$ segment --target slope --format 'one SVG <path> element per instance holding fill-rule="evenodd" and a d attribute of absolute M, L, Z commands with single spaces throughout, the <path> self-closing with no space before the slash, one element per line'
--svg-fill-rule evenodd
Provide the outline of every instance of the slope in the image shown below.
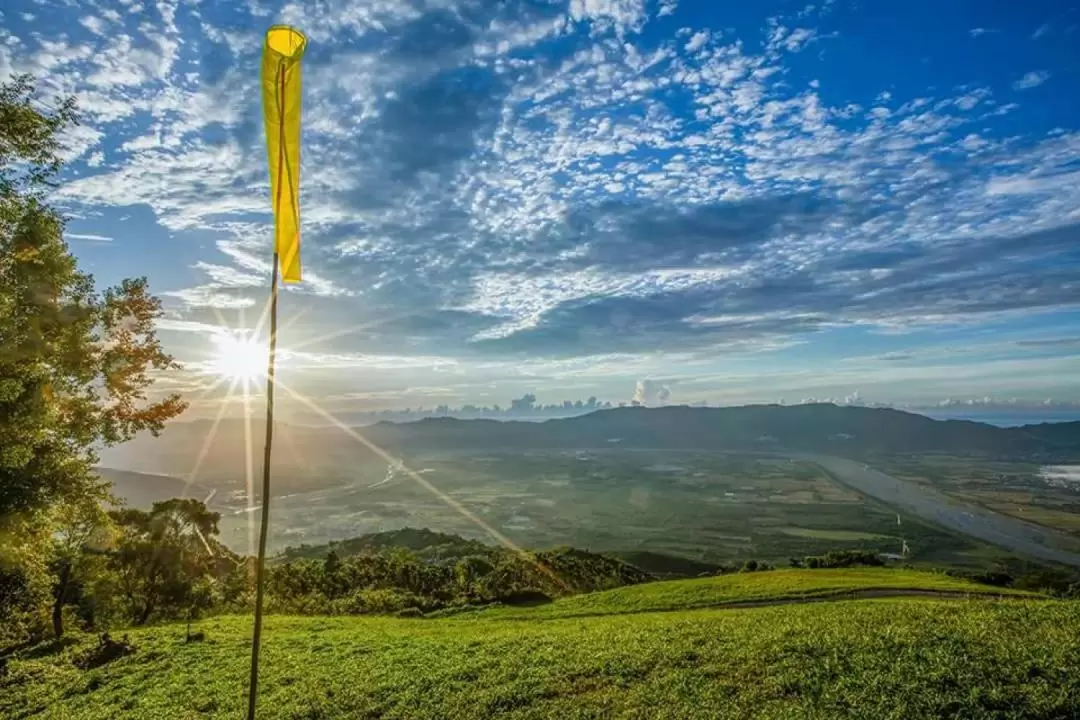
<path fill-rule="evenodd" d="M 612 613 L 595 617 L 552 618 L 544 622 L 479 616 L 436 619 L 270 617 L 265 631 L 260 718 L 619 718 L 966 717 L 1027 718 L 1074 717 L 1080 710 L 1080 604 L 1048 600 L 947 600 L 913 599 L 832 602 L 739 610 L 708 609 L 625 614 L 625 603 L 609 592 L 594 597 Z M 0 714 L 5 717 L 80 718 L 238 717 L 244 708 L 250 619 L 224 616 L 200 624 L 207 637 L 203 643 L 184 644 L 182 626 L 164 626 L 131 632 L 137 652 L 92 671 L 78 670 L 71 662 L 91 640 L 57 650 L 34 648 L 11 660 L 7 678 L 0 680 Z M 832 574 L 850 588 L 861 571 L 814 571 L 784 574 L 785 593 Z M 925 574 L 906 573 L 904 583 L 938 583 Z M 746 594 L 733 579 L 730 594 Z M 753 585 L 758 575 L 738 578 Z M 866 584 L 882 582 L 867 573 Z"/>

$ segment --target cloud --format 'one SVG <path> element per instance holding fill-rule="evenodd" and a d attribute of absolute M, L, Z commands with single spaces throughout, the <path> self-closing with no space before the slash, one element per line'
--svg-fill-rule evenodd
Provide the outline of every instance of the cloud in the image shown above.
<path fill-rule="evenodd" d="M 114 239 L 111 237 L 95 234 L 89 234 L 65 232 L 64 236 L 68 239 L 98 243 L 111 243 Z"/>
<path fill-rule="evenodd" d="M 1012 86 L 1014 90 L 1021 91 L 1034 88 L 1039 86 L 1046 82 L 1050 77 L 1050 73 L 1044 70 L 1032 71 L 1027 73 L 1021 78 L 1014 82 Z"/>
<path fill-rule="evenodd" d="M 633 399 L 637 403 L 647 406 L 652 406 L 662 404 L 669 400 L 671 396 L 671 392 L 669 386 L 663 382 L 650 379 L 642 379 L 637 382 Z"/>
<path fill-rule="evenodd" d="M 1014 343 L 1021 347 L 1044 347 L 1048 348 L 1080 346 L 1080 338 L 1076 337 L 1062 337 L 1060 338 L 1047 338 L 1019 340 Z"/>
<path fill-rule="evenodd" d="M 997 33 L 998 31 L 994 29 L 985 28 L 981 27 L 976 27 L 969 30 L 969 34 L 973 37 L 979 37 L 984 35 L 989 34 Z"/>
<path fill-rule="evenodd" d="M 1018 134 L 1020 108 L 996 96 L 1016 75 L 973 78 L 964 86 L 912 92 L 890 74 L 872 77 L 857 96 L 841 96 L 826 62 L 836 41 L 821 19 L 826 7 L 761 21 L 759 31 L 737 34 L 709 27 L 673 2 L 610 0 L 344 3 L 336 0 L 309 6 L 243 4 L 232 18 L 184 4 L 147 5 L 140 14 L 71 13 L 71 33 L 7 33 L 0 44 L 14 67 L 39 70 L 59 90 L 77 92 L 88 120 L 72 147 L 73 170 L 55 196 L 74 211 L 119 214 L 141 205 L 187 254 L 194 287 L 165 286 L 179 322 L 203 323 L 213 310 L 237 310 L 263 303 L 269 276 L 267 182 L 258 103 L 256 24 L 300 18 L 314 41 L 306 62 L 302 208 L 305 283 L 288 287 L 289 305 L 311 310 L 291 333 L 337 334 L 318 349 L 335 356 L 447 358 L 467 363 L 538 361 L 606 367 L 610 360 L 704 352 L 714 358 L 781 349 L 839 328 L 880 333 L 981 324 L 1076 307 L 1075 250 L 1078 234 L 1080 135 L 1070 131 Z"/>
<path fill-rule="evenodd" d="M 219 285 L 204 285 L 177 291 L 166 291 L 159 294 L 180 299 L 188 308 L 202 308 L 235 309 L 253 307 L 257 301 L 252 297 L 228 292 Z"/>
<path fill-rule="evenodd" d="M 569 17 L 576 22 L 588 21 L 598 25 L 602 28 L 611 27 L 617 30 L 620 34 L 628 31 L 635 32 L 640 30 L 646 20 L 645 0 L 570 0 L 569 9 Z"/>
<path fill-rule="evenodd" d="M 160 330 L 189 333 L 202 333 L 214 335 L 227 331 L 222 326 L 208 323 L 204 323 L 167 317 L 159 319 L 156 323 L 156 328 Z"/>

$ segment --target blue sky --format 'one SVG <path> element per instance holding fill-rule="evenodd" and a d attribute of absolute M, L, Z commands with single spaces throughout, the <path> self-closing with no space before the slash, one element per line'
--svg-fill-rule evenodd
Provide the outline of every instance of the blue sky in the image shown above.
<path fill-rule="evenodd" d="M 306 32 L 302 193 L 304 283 L 282 294 L 282 380 L 335 413 L 398 407 L 502 403 L 531 391 L 544 403 L 595 396 L 614 401 L 743 403 L 833 398 L 925 406 L 948 402 L 1080 404 L 1080 70 L 1080 10 L 1063 2 L 696 2 L 692 0 L 329 0 L 318 2 L 6 2 L 0 20 L 0 74 L 34 72 L 44 92 L 77 94 L 85 123 L 67 137 L 70 165 L 55 198 L 70 216 L 67 240 L 101 285 L 144 274 L 169 308 L 160 336 L 187 368 L 162 385 L 195 394 L 213 379 L 211 356 L 220 327 L 253 328 L 265 301 L 270 256 L 268 184 L 257 75 L 262 33 L 273 22 L 289 22 Z M 214 412 L 217 391 L 196 402 L 192 415 Z"/>

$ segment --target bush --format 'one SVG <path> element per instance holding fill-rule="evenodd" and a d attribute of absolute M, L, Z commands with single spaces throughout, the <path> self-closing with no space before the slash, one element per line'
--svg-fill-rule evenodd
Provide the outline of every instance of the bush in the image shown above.
<path fill-rule="evenodd" d="M 803 561 L 806 567 L 811 569 L 832 568 L 843 568 L 855 566 L 884 566 L 885 563 L 875 551 L 869 550 L 839 550 L 837 551 L 830 551 L 824 555 L 818 556 L 806 556 Z"/>

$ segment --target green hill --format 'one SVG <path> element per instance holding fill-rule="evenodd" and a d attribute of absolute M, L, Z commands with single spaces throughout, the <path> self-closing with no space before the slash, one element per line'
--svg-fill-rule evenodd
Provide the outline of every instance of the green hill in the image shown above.
<path fill-rule="evenodd" d="M 847 568 L 823 570 L 782 570 L 734 574 L 696 579 L 649 583 L 561 598 L 544 607 L 526 610 L 514 608 L 496 608 L 483 611 L 483 615 L 502 618 L 540 619 L 684 610 L 719 607 L 734 604 L 825 598 L 841 599 L 853 593 L 866 594 L 913 591 L 946 595 L 1031 596 L 1031 593 L 983 585 L 941 573 L 885 568 Z"/>
<path fill-rule="evenodd" d="M 1080 714 L 1080 603 L 1012 596 L 936 574 L 875 569 L 759 573 L 647 585 L 565 599 L 534 609 L 495 610 L 436 619 L 271 616 L 266 624 L 259 718 L 676 718 L 928 718 L 932 717 L 1065 718 Z M 219 617 L 199 624 L 207 639 L 185 645 L 183 626 L 159 626 L 130 632 L 136 652 L 93 670 L 81 670 L 73 663 L 95 641 L 88 637 L 59 650 L 46 646 L 24 649 L 9 660 L 6 677 L 0 678 L 0 716 L 16 718 L 233 718 L 243 716 L 249 655 L 250 617 Z M 703 601 L 765 600 L 887 586 L 897 590 L 996 593 L 809 603 L 735 609 L 685 609 Z"/>
<path fill-rule="evenodd" d="M 363 535 L 357 537 L 325 544 L 288 547 L 276 558 L 277 562 L 301 559 L 324 559 L 331 550 L 343 557 L 360 554 L 376 553 L 397 548 L 404 548 L 426 560 L 442 562 L 477 555 L 486 555 L 496 551 L 493 547 L 474 540 L 469 540 L 456 535 L 438 532 L 423 528 L 407 528 Z"/>

